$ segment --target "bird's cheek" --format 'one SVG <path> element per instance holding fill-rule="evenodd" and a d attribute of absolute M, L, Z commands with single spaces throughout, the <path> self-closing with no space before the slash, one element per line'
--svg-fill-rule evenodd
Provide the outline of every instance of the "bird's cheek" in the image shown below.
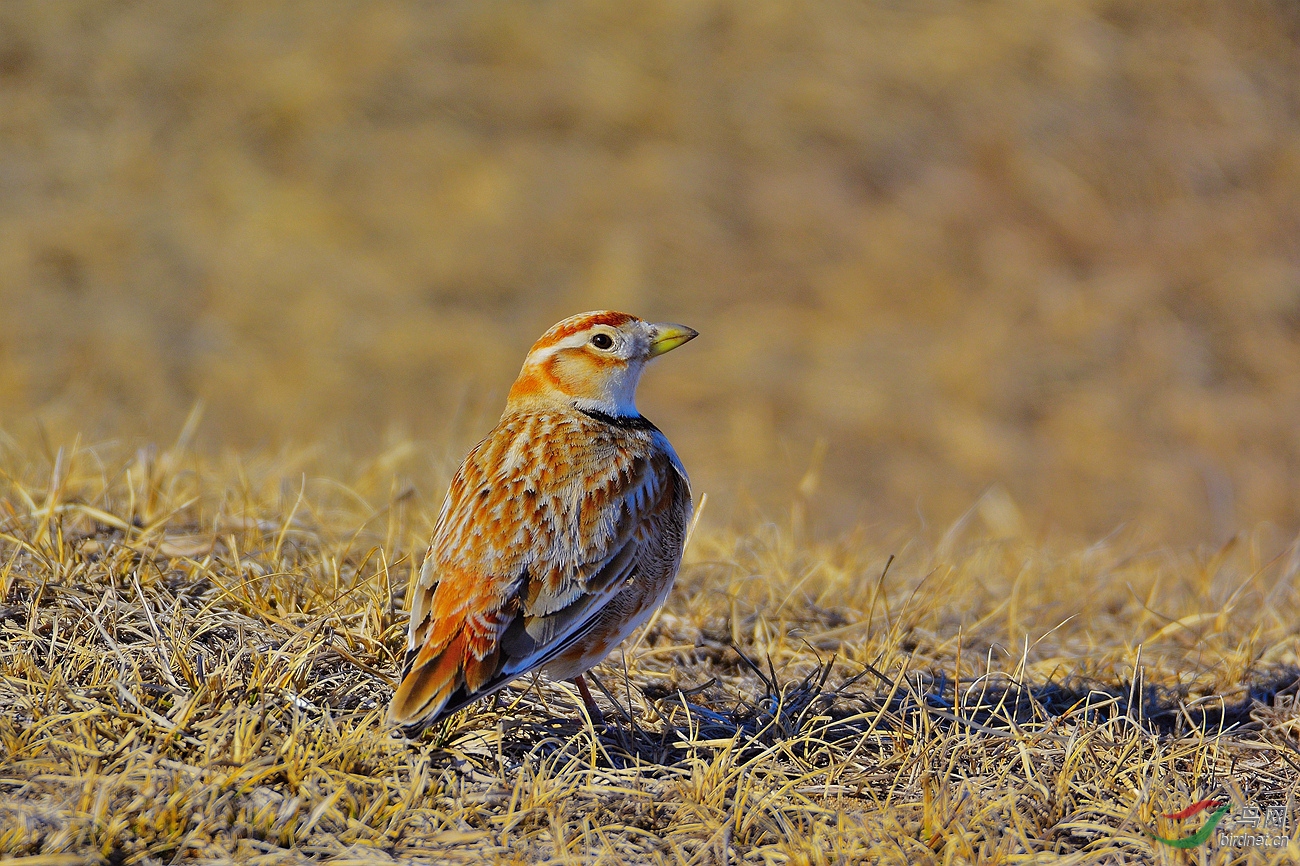
<path fill-rule="evenodd" d="M 566 393 L 577 396 L 595 396 L 605 391 L 626 365 L 621 359 L 604 356 L 594 356 L 589 353 L 584 352 L 560 359 L 553 369 L 560 386 Z"/>

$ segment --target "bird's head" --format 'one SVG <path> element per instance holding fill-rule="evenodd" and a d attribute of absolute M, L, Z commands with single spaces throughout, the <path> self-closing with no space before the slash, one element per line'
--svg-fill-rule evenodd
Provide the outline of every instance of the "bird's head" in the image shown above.
<path fill-rule="evenodd" d="M 566 405 L 619 417 L 636 417 L 635 390 L 646 363 L 694 338 L 698 333 L 687 326 L 664 323 L 650 323 L 629 314 L 611 311 L 598 311 L 575 315 L 552 326 L 532 347 L 521 371 L 509 394 L 507 412 L 532 407 Z"/>

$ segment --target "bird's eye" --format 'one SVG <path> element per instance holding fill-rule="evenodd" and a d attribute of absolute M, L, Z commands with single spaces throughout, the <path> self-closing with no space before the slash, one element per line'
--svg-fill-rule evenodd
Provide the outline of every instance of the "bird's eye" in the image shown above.
<path fill-rule="evenodd" d="M 598 333 L 592 337 L 590 341 L 592 345 L 599 349 L 605 350 L 613 346 L 613 340 L 608 334 L 602 333 Z"/>

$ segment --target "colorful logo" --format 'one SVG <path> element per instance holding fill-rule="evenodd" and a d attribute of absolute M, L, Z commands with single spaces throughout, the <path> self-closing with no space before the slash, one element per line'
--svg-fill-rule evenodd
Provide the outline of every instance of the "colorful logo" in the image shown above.
<path fill-rule="evenodd" d="M 1165 819 L 1181 821 L 1212 809 L 1201 827 L 1189 835 L 1177 838 L 1165 838 L 1149 830 L 1144 830 L 1152 839 L 1166 846 L 1181 849 L 1192 849 L 1213 841 L 1216 847 L 1243 848 L 1284 848 L 1290 843 L 1288 814 L 1285 805 L 1269 805 L 1262 808 L 1255 804 L 1246 804 L 1228 818 L 1229 803 L 1209 797 L 1179 811 L 1162 815 Z"/>
<path fill-rule="evenodd" d="M 1181 821 L 1194 816 L 1208 809 L 1214 810 L 1202 826 L 1195 832 L 1187 836 L 1172 839 L 1163 837 L 1147 831 L 1154 840 L 1167 846 L 1180 849 L 1189 849 L 1198 847 L 1209 841 L 1216 827 L 1229 811 L 1229 804 L 1213 799 L 1204 799 L 1180 811 L 1164 814 L 1164 818 Z"/>

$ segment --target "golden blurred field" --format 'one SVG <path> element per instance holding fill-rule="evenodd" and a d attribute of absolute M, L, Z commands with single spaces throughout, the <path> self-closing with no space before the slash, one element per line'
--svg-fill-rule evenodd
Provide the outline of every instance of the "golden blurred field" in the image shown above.
<path fill-rule="evenodd" d="M 1170 542 L 1217 542 L 1266 520 L 1292 533 L 1300 524 L 1300 16 L 1291 2 L 764 2 L 512 3 L 278 2 L 198 4 L 6 0 L 0 21 L 0 425 L 17 434 L 37 415 L 57 434 L 171 442 L 195 400 L 207 405 L 199 440 L 212 450 L 317 443 L 364 456 L 405 438 L 421 445 L 405 470 L 430 488 L 493 421 L 526 348 L 553 320 L 607 306 L 694 325 L 705 336 L 646 379 L 643 409 L 671 435 L 722 524 L 785 508 L 825 442 L 822 482 L 810 506 L 813 526 L 945 527 L 994 482 L 1004 486 L 1032 528 L 1096 536 L 1133 523 Z"/>
<path fill-rule="evenodd" d="M 1149 835 L 1193 829 L 1159 817 L 1202 797 L 1285 808 L 1297 836 L 1300 519 L 1300 9 L 1290 0 L 823 0 L 819 2 L 163 2 L 152 0 L 3 0 L 0 4 L 0 863 L 414 863 L 1265 863 L 1300 852 L 1163 849 Z M 668 434 L 708 503 L 663 616 L 600 667 L 610 727 L 587 726 L 565 685 L 526 682 L 413 742 L 392 737 L 381 721 L 403 644 L 405 592 L 456 462 L 493 423 L 530 342 L 564 315 L 605 306 L 697 327 L 702 337 L 652 367 L 641 388 L 642 410 Z"/>

